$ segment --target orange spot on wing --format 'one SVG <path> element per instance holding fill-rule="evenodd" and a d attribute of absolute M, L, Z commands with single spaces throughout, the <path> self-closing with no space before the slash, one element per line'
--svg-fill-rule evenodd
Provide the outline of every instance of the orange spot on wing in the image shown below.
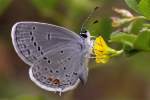
<path fill-rule="evenodd" d="M 59 85 L 60 84 L 60 80 L 58 79 L 54 79 L 53 82 L 54 85 Z"/>

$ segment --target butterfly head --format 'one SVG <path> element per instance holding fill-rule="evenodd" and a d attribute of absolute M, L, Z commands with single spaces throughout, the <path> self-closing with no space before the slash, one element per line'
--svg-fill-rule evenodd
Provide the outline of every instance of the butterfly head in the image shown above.
<path fill-rule="evenodd" d="M 89 31 L 85 30 L 83 30 L 82 32 L 81 30 L 80 37 L 84 39 L 89 39 L 90 38 L 90 34 Z"/>
<path fill-rule="evenodd" d="M 88 55 L 89 54 L 91 53 L 91 49 L 93 45 L 93 43 L 91 39 L 90 32 L 86 30 L 84 32 L 83 30 L 80 34 L 80 38 L 81 37 L 85 44 L 85 53 L 86 51 Z"/>

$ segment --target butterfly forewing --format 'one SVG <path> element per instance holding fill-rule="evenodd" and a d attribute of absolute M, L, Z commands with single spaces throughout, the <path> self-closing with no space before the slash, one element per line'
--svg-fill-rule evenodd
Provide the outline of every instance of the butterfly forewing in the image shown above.
<path fill-rule="evenodd" d="M 21 57 L 23 61 L 30 65 L 31 65 L 36 61 L 42 56 L 49 51 L 54 50 L 52 49 L 60 47 L 63 45 L 71 41 L 76 43 L 81 41 L 80 37 L 78 35 L 71 31 L 62 27 L 57 26 L 55 25 L 42 23 L 32 22 L 19 22 L 14 25 L 12 29 L 12 38 L 13 44 L 15 48 L 15 49 L 20 57 Z"/>

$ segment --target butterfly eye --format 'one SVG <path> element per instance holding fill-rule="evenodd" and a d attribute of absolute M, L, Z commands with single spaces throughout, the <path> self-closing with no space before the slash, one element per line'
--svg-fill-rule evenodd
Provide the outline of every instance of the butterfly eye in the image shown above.
<path fill-rule="evenodd" d="M 85 33 L 81 33 L 80 36 L 84 38 L 88 38 L 87 37 L 86 31 Z"/>

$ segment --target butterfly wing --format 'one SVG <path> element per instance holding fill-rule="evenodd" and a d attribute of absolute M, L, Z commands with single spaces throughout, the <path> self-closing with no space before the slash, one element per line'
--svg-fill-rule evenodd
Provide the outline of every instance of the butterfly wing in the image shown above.
<path fill-rule="evenodd" d="M 49 51 L 54 50 L 52 49 L 60 47 L 63 45 L 71 41 L 74 42 L 80 42 L 81 39 L 80 38 L 77 34 L 69 30 L 62 27 L 57 26 L 55 25 L 42 23 L 34 22 L 19 22 L 14 25 L 12 29 L 12 41 L 16 51 L 20 58 L 26 63 L 30 65 L 31 65 L 36 61 L 37 61 L 40 56 L 42 56 Z"/>
<path fill-rule="evenodd" d="M 30 68 L 29 73 L 31 80 L 40 87 L 46 90 L 51 91 L 57 91 L 62 92 L 70 90 L 77 86 L 78 82 L 79 84 L 79 79 L 84 78 L 86 81 L 87 77 L 87 67 L 86 69 L 84 65 L 83 67 L 83 62 L 82 62 L 84 58 L 82 57 L 83 55 L 81 46 L 75 43 L 69 44 L 71 43 L 67 43 L 63 48 L 55 48 L 55 50 L 50 51 L 47 53 L 42 57 Z M 86 75 L 83 75 L 84 74 Z"/>

